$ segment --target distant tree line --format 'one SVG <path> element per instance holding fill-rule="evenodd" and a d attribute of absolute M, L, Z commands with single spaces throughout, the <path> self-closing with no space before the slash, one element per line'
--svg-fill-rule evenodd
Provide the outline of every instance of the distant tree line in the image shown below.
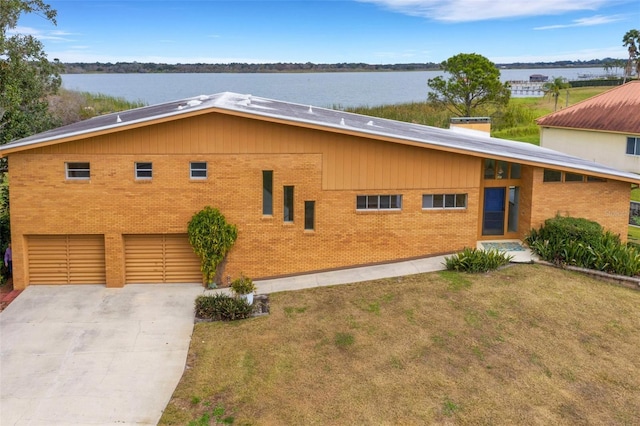
<path fill-rule="evenodd" d="M 442 69 L 442 64 L 429 62 L 425 63 L 383 64 L 350 63 L 318 64 L 309 62 L 303 63 L 236 63 L 214 64 L 201 63 L 189 64 L 174 64 L 129 62 L 97 63 L 64 63 L 64 73 L 70 74 L 85 73 L 269 73 L 292 72 L 356 72 L 379 71 L 417 71 L 438 70 Z M 602 67 L 619 60 L 609 58 L 586 61 L 567 61 L 496 64 L 500 68 L 523 69 L 537 68 Z"/>

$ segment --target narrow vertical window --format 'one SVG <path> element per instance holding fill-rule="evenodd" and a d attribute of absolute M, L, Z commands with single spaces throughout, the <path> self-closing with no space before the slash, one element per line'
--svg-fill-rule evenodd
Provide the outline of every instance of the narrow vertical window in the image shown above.
<path fill-rule="evenodd" d="M 305 201 L 305 218 L 304 222 L 305 230 L 315 230 L 315 201 Z"/>
<path fill-rule="evenodd" d="M 294 186 L 284 186 L 284 222 L 294 222 Z"/>
<path fill-rule="evenodd" d="M 139 163 L 135 163 L 135 175 L 136 179 L 152 179 L 152 163 L 150 162 L 141 162 Z"/>
<path fill-rule="evenodd" d="M 273 215 L 273 171 L 263 171 L 263 215 L 267 215 L 269 216 Z"/>

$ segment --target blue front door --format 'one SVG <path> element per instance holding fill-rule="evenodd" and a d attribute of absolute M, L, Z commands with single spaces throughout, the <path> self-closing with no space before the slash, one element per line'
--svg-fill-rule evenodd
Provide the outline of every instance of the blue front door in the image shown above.
<path fill-rule="evenodd" d="M 505 203 L 506 188 L 502 187 L 503 188 L 484 188 L 484 200 L 482 235 L 504 235 Z"/>

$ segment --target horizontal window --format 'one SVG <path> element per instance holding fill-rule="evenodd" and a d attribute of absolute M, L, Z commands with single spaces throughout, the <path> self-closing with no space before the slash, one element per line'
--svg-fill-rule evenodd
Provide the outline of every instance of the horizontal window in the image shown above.
<path fill-rule="evenodd" d="M 565 182 L 583 182 L 584 180 L 584 175 L 566 172 L 565 175 Z"/>
<path fill-rule="evenodd" d="M 358 195 L 356 199 L 356 210 L 400 210 L 402 207 L 402 195 Z"/>
<path fill-rule="evenodd" d="M 191 179 L 206 179 L 207 177 L 207 163 L 205 162 L 191 162 L 190 165 L 190 175 Z"/>
<path fill-rule="evenodd" d="M 66 179 L 90 179 L 90 162 L 69 162 L 65 163 L 66 171 Z"/>
<path fill-rule="evenodd" d="M 598 177 L 569 172 L 564 172 L 556 170 L 548 169 L 544 169 L 543 181 L 547 182 L 606 182 L 606 179 Z"/>
<path fill-rule="evenodd" d="M 152 163 L 150 162 L 141 162 L 139 163 L 135 163 L 135 175 L 136 179 L 152 179 Z"/>
<path fill-rule="evenodd" d="M 560 171 L 549 169 L 545 169 L 544 172 L 543 177 L 543 181 L 546 182 L 561 182 L 562 180 L 562 172 Z"/>
<path fill-rule="evenodd" d="M 467 194 L 424 194 L 422 200 L 422 209 L 465 209 L 467 206 Z"/>

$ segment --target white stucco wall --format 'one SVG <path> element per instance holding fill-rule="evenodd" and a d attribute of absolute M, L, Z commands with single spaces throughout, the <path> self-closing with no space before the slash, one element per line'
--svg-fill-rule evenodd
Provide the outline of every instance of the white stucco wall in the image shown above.
<path fill-rule="evenodd" d="M 627 136 L 640 137 L 640 135 L 624 134 L 566 129 L 548 128 L 541 128 L 540 145 L 544 147 L 610 166 L 616 169 L 640 174 L 640 155 L 626 155 Z"/>

